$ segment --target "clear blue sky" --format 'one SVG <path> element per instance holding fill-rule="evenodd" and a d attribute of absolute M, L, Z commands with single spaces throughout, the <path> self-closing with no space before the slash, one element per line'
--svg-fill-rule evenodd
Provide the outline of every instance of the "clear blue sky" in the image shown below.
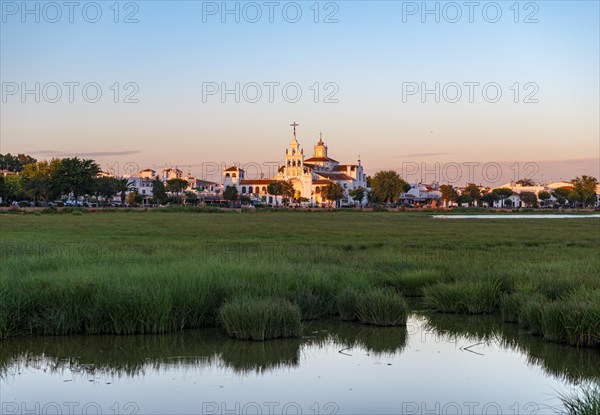
<path fill-rule="evenodd" d="M 353 163 L 359 154 L 369 170 L 400 168 L 403 162 L 509 162 L 537 161 L 546 167 L 545 178 L 559 178 L 567 165 L 576 174 L 598 174 L 599 140 L 599 6 L 597 1 L 561 1 L 518 2 L 519 22 L 515 23 L 515 2 L 498 2 L 502 15 L 495 24 L 495 7 L 482 8 L 491 2 L 478 2 L 471 24 L 465 2 L 457 2 L 463 18 L 452 24 L 457 10 L 440 1 L 440 22 L 436 24 L 434 15 L 406 14 L 423 2 L 363 1 L 319 2 L 319 22 L 315 24 L 315 2 L 297 2 L 303 15 L 295 24 L 285 20 L 282 10 L 287 7 L 287 20 L 295 18 L 295 4 L 278 1 L 270 24 L 268 6 L 258 1 L 263 17 L 254 24 L 255 8 L 239 1 L 240 23 L 231 15 L 221 16 L 222 2 L 178 1 L 120 2 L 119 23 L 114 23 L 114 1 L 99 2 L 102 14 L 97 23 L 86 22 L 95 18 L 95 8 L 89 7 L 84 17 L 81 6 L 75 9 L 71 24 L 67 7 L 62 7 L 62 18 L 52 24 L 56 11 L 45 2 L 27 2 L 32 10 L 39 3 L 40 23 L 32 13 L 22 23 L 22 3 L 2 1 L 1 54 L 2 101 L 1 152 L 29 152 L 41 159 L 56 154 L 78 154 L 94 158 L 104 165 L 132 161 L 143 167 L 168 164 L 184 166 L 208 162 L 267 162 L 280 160 L 290 137 L 290 122 L 297 120 L 299 141 L 309 153 L 321 130 L 335 159 Z M 203 83 L 260 84 L 263 96 L 259 102 L 234 102 L 234 95 L 202 97 Z M 407 82 L 431 87 L 459 83 L 463 96 L 457 104 L 428 94 L 423 104 L 420 94 L 401 96 Z M 34 102 L 34 95 L 7 94 L 13 85 L 33 87 L 38 81 L 42 88 L 53 82 L 63 85 L 59 103 Z M 103 97 L 95 104 L 86 102 L 77 86 L 72 104 L 63 82 L 98 83 Z M 474 103 L 468 103 L 466 82 L 498 83 L 503 97 L 496 103 L 485 102 L 480 87 L 475 87 Z M 286 102 L 279 86 L 271 104 L 265 82 L 298 83 L 303 94 L 298 103 Z M 113 83 L 120 82 L 119 102 L 134 88 L 124 89 L 125 82 L 138 84 L 137 103 L 114 103 Z M 333 87 L 323 88 L 328 81 L 337 84 L 336 103 L 322 102 Z M 519 103 L 514 103 L 514 82 L 519 82 Z M 310 87 L 319 82 L 318 104 Z M 523 103 L 530 91 L 539 103 Z M 137 23 L 122 23 L 131 11 Z M 338 22 L 322 22 L 331 13 Z M 455 97 L 455 90 L 448 87 L 448 97 Z M 538 23 L 524 23 L 528 15 Z M 426 7 L 433 9 L 437 2 L 428 2 Z M 215 15 L 202 14 L 218 8 Z M 237 2 L 226 3 L 233 10 Z M 51 85 L 46 92 L 54 97 Z M 552 166 L 562 163 L 561 171 Z"/>

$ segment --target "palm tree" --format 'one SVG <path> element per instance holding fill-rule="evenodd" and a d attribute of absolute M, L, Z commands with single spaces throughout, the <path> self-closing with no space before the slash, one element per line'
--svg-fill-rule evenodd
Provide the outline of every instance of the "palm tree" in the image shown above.
<path fill-rule="evenodd" d="M 116 192 L 120 192 L 121 205 L 124 205 L 125 203 L 126 196 L 126 192 L 130 191 L 133 188 L 134 182 L 126 178 L 116 179 Z"/>

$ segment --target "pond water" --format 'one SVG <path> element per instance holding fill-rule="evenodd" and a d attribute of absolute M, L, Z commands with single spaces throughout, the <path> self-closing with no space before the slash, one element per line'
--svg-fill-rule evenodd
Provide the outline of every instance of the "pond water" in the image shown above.
<path fill-rule="evenodd" d="M 513 325 L 501 323 L 491 317 L 473 317 L 417 313 L 410 317 L 406 328 L 377 328 L 350 323 L 327 322 L 307 323 L 303 339 L 270 341 L 262 343 L 231 340 L 217 329 L 190 330 L 174 334 L 143 336 L 78 336 L 11 339 L 0 343 L 0 397 L 3 414 L 21 413 L 186 414 L 367 414 L 371 413 L 440 414 L 549 414 L 561 407 L 558 393 L 572 391 L 578 383 L 600 380 L 600 351 L 570 347 L 541 341 Z"/>
<path fill-rule="evenodd" d="M 478 215 L 474 214 L 472 215 L 434 215 L 431 217 L 438 219 L 545 219 L 584 218 L 600 218 L 600 214 L 529 214 L 490 214 Z"/>

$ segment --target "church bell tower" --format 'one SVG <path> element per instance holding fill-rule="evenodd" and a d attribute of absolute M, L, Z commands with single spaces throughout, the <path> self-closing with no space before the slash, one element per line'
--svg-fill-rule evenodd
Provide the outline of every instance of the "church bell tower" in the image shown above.
<path fill-rule="evenodd" d="M 293 137 L 291 143 L 286 151 L 285 162 L 285 175 L 288 177 L 297 177 L 303 175 L 303 168 L 304 158 L 303 149 L 301 149 L 296 136 L 296 127 L 300 125 L 295 122 L 289 126 L 293 126 Z"/>
<path fill-rule="evenodd" d="M 320 138 L 318 142 L 314 147 L 314 157 L 322 157 L 327 158 L 327 147 L 324 143 L 322 139 L 322 133 L 320 133 Z"/>

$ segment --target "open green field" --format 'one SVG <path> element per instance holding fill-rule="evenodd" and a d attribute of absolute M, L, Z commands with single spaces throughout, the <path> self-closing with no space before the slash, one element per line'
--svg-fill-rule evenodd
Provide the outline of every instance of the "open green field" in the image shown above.
<path fill-rule="evenodd" d="M 156 333 L 203 326 L 224 326 L 233 337 L 262 339 L 272 337 L 299 335 L 301 321 L 334 317 L 374 325 L 402 325 L 406 320 L 407 307 L 404 297 L 423 297 L 424 306 L 443 312 L 498 315 L 499 319 L 517 323 L 549 340 L 590 347 L 600 347 L 600 219 L 491 219 L 437 220 L 421 214 L 348 212 L 174 213 L 156 211 L 76 214 L 1 214 L 0 218 L 2 266 L 0 272 L 0 338 L 26 334 L 115 333 Z"/>

